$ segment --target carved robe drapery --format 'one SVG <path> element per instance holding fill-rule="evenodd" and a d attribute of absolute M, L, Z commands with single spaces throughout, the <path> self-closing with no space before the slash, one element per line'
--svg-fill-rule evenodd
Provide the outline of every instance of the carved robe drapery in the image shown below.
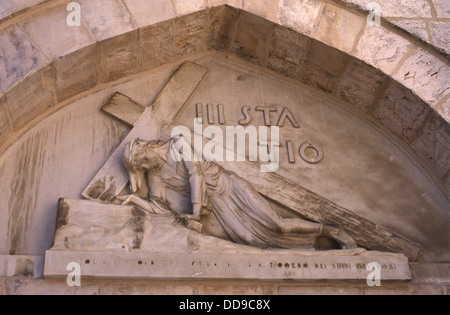
<path fill-rule="evenodd" d="M 160 169 L 147 172 L 147 179 L 149 195 L 149 199 L 157 202 L 160 206 L 178 214 L 191 213 L 192 204 L 199 203 L 211 210 L 231 240 L 237 243 L 261 248 L 314 249 L 317 238 L 321 235 L 321 226 L 316 224 L 309 224 L 306 220 L 303 233 L 285 234 L 280 231 L 279 224 L 281 218 L 266 199 L 261 196 L 248 182 L 234 172 L 225 171 L 219 164 L 204 161 L 200 162 L 174 161 L 170 153 L 174 141 L 170 141 L 165 147 L 167 147 L 166 162 Z"/>

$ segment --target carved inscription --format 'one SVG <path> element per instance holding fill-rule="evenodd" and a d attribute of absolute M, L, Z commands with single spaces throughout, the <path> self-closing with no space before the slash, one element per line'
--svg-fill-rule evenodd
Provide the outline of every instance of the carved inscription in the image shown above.
<path fill-rule="evenodd" d="M 281 128 L 291 128 L 300 129 L 301 127 L 296 118 L 288 107 L 284 107 L 280 112 L 275 106 L 258 106 L 254 108 L 248 105 L 240 107 L 240 114 L 242 118 L 237 123 L 242 126 L 249 126 L 256 115 L 260 115 L 266 127 L 277 126 Z M 316 164 L 322 161 L 324 157 L 324 153 L 321 147 L 317 144 L 310 141 L 296 146 L 291 139 L 281 143 L 260 143 L 259 145 L 263 147 L 267 147 L 267 152 L 270 156 L 272 146 L 274 145 L 286 148 L 287 159 L 290 164 L 296 164 L 296 156 L 298 156 L 304 161 L 310 164 Z M 216 125 L 214 124 L 224 125 L 227 123 L 225 117 L 225 108 L 223 104 L 216 105 L 208 103 L 205 105 L 201 103 L 196 103 L 196 118 L 205 121 L 210 125 Z M 275 125 L 271 118 L 271 114 L 277 114 L 278 118 Z M 204 115 L 206 109 L 206 121 Z"/>
<path fill-rule="evenodd" d="M 187 279 L 290 279 L 294 280 L 337 279 L 351 279 L 365 281 L 369 272 L 366 268 L 371 262 L 377 262 L 381 267 L 382 281 L 399 280 L 408 280 L 411 276 L 406 259 L 391 255 L 383 256 L 345 256 L 311 257 L 299 255 L 286 255 L 268 254 L 264 257 L 257 255 L 249 255 L 195 254 L 142 253 L 132 252 L 125 256 L 110 252 L 100 253 L 78 252 L 48 251 L 46 261 L 55 263 L 46 264 L 46 277 L 67 277 L 67 272 L 64 267 L 71 262 L 76 262 L 80 264 L 82 271 L 82 277 L 99 277 L 137 279 L 158 279 L 162 278 Z"/>

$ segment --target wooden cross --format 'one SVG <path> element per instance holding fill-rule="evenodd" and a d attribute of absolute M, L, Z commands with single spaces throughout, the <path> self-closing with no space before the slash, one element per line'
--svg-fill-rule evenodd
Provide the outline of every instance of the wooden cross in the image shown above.
<path fill-rule="evenodd" d="M 109 202 L 122 192 L 128 183 L 129 179 L 121 158 L 124 147 L 135 138 L 141 138 L 147 140 L 169 140 L 170 128 L 178 115 L 182 111 L 192 95 L 207 75 L 208 70 L 191 62 L 186 62 L 175 73 L 159 95 L 152 106 L 146 108 L 134 102 L 126 96 L 116 93 L 103 110 L 133 128 L 88 186 L 82 194 L 85 198 L 105 203 Z M 303 217 L 316 222 L 343 227 L 356 241 L 359 245 L 368 249 L 402 253 L 412 261 L 416 260 L 420 248 L 415 244 L 403 238 L 388 231 L 321 196 L 275 173 L 261 173 L 258 163 L 242 162 L 238 163 L 224 162 L 220 164 L 226 169 L 241 174 L 245 174 L 245 178 L 251 183 L 260 194 L 280 205 L 296 212 Z"/>

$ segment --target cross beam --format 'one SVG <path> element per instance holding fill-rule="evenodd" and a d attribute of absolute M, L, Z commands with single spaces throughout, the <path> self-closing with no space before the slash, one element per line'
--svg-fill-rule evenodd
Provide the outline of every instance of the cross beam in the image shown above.
<path fill-rule="evenodd" d="M 126 186 L 129 180 L 128 175 L 122 164 L 121 156 L 126 145 L 136 138 L 149 139 L 158 139 L 165 135 L 165 131 L 183 108 L 193 93 L 206 76 L 208 70 L 200 66 L 190 62 L 186 62 L 180 68 L 172 77 L 163 89 L 152 106 L 145 108 L 142 114 L 134 123 L 130 122 L 129 114 L 125 119 L 120 113 L 129 113 L 129 108 L 134 108 L 138 111 L 136 104 L 122 95 L 116 94 L 104 109 L 114 116 L 121 116 L 120 120 L 134 126 L 129 133 L 83 192 L 82 196 L 87 199 L 108 203 L 119 194 Z M 127 110 L 115 110 L 123 103 Z"/>

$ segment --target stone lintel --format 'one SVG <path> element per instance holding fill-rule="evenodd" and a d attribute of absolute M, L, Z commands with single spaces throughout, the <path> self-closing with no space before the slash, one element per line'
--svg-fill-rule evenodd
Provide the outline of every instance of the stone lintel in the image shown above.
<path fill-rule="evenodd" d="M 331 280 L 344 281 L 350 280 L 357 281 L 366 281 L 372 270 L 366 270 L 369 264 L 375 262 L 381 266 L 381 281 L 411 281 L 411 275 L 407 258 L 402 255 L 372 252 L 359 249 L 350 251 L 310 252 L 269 250 L 261 254 L 182 253 L 120 252 L 69 251 L 47 250 L 44 277 L 49 278 L 64 278 L 68 276 L 67 265 L 72 262 L 79 263 L 82 279 L 159 280 L 254 280 L 270 281 L 274 280 L 315 281 Z"/>

